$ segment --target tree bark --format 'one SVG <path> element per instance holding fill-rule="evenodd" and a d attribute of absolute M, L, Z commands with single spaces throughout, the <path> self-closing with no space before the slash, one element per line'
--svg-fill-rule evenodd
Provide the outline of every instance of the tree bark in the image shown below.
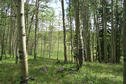
<path fill-rule="evenodd" d="M 126 33 L 126 0 L 124 0 L 124 26 L 123 39 L 123 48 L 124 60 L 124 67 L 123 80 L 123 84 L 126 84 L 126 37 L 125 39 Z"/>
<path fill-rule="evenodd" d="M 69 0 L 69 14 L 70 26 L 70 30 L 71 42 L 71 61 L 73 62 L 74 61 L 73 58 L 73 34 L 72 23 L 72 19 L 71 12 L 72 14 L 71 10 L 72 4 L 71 0 Z"/>
<path fill-rule="evenodd" d="M 14 17 L 10 17 L 10 30 L 9 34 L 10 32 L 9 41 L 9 54 L 11 58 L 12 52 L 12 37 L 13 33 L 12 35 L 13 31 L 13 22 L 12 18 Z M 10 1 L 11 5 L 11 16 L 13 16 L 13 11 L 12 7 L 13 1 L 12 0 Z"/>
<path fill-rule="evenodd" d="M 38 28 L 38 14 L 39 10 L 38 9 L 39 5 L 38 2 L 39 4 L 38 0 L 36 0 L 36 13 L 35 17 L 36 15 L 35 19 L 36 17 L 35 28 L 35 41 L 34 54 L 34 59 L 36 59 L 37 55 L 37 38 L 38 34 L 37 36 Z"/>
<path fill-rule="evenodd" d="M 64 62 L 67 63 L 67 57 L 66 44 L 66 34 L 65 21 L 65 17 L 64 4 L 64 0 L 61 1 L 62 7 L 62 14 L 63 26 L 63 31 L 64 35 L 63 33 L 64 37 Z"/>
<path fill-rule="evenodd" d="M 120 0 L 116 0 L 116 4 L 115 15 L 116 20 L 115 21 L 115 27 L 114 25 L 115 29 L 115 47 L 116 51 L 115 54 L 116 52 L 115 56 L 116 54 L 115 59 L 116 63 L 120 63 L 121 51 L 121 46 L 120 42 L 121 38 L 121 26 L 124 24 L 121 24 L 119 25 L 120 22 L 119 13 L 118 9 L 119 11 L 119 5 L 118 7 L 119 1 Z"/>
<path fill-rule="evenodd" d="M 111 11 L 112 9 L 111 18 L 111 23 L 112 35 L 111 34 L 112 38 L 112 45 L 111 43 L 112 47 L 112 63 L 115 63 L 116 62 L 115 58 L 116 60 L 116 53 L 115 40 L 115 32 L 114 23 L 114 19 L 113 14 L 114 16 L 113 5 L 114 7 L 113 2 L 113 0 L 111 0 Z"/>
<path fill-rule="evenodd" d="M 57 56 L 57 60 L 59 60 L 59 38 L 60 32 L 58 30 L 58 35 L 57 39 L 58 41 L 58 45 Z"/>
<path fill-rule="evenodd" d="M 91 58 L 90 45 L 90 36 L 89 23 L 89 19 L 88 12 L 89 8 L 88 5 L 88 1 L 87 0 L 83 0 L 83 38 L 84 42 L 85 54 L 85 60 L 91 62 Z"/>
<path fill-rule="evenodd" d="M 77 65 L 77 70 L 79 70 L 83 63 L 82 52 L 82 47 L 80 33 L 80 25 L 79 12 L 79 6 L 80 8 L 79 3 L 80 3 L 79 0 L 74 0 L 75 8 L 75 23 L 76 27 L 75 32 L 76 33 L 75 36 L 75 41 L 76 45 L 75 46 L 76 48 L 75 53 Z"/>
<path fill-rule="evenodd" d="M 102 1 L 103 11 L 103 31 L 104 29 L 103 33 L 104 32 L 103 36 L 104 40 L 104 62 L 107 62 L 108 61 L 107 56 L 107 38 L 106 40 L 107 36 L 107 27 L 106 14 L 106 2 L 108 1 L 104 0 Z"/>
<path fill-rule="evenodd" d="M 17 7 L 18 5 L 18 11 L 17 9 L 18 13 L 17 11 L 18 15 L 18 18 L 17 16 L 18 23 L 19 37 L 19 46 L 18 44 L 19 48 L 19 53 L 21 68 L 21 79 L 20 84 L 28 84 L 28 63 L 27 59 L 26 44 L 26 38 L 25 27 L 24 12 L 24 0 L 18 0 L 17 4 L 18 3 Z"/>

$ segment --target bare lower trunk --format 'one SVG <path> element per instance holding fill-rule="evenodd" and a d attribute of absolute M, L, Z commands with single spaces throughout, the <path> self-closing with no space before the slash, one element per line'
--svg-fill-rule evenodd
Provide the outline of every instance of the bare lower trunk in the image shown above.
<path fill-rule="evenodd" d="M 57 60 L 59 60 L 59 57 L 58 59 L 59 55 L 59 36 L 60 32 L 58 30 L 58 45 L 57 56 Z"/>
<path fill-rule="evenodd" d="M 43 42 L 42 41 L 42 37 L 41 40 L 41 56 L 42 58 L 42 53 L 43 47 L 42 49 L 43 45 L 42 47 Z"/>

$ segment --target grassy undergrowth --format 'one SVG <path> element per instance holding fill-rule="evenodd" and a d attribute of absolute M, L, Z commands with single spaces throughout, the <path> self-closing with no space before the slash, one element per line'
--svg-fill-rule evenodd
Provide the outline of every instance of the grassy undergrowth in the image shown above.
<path fill-rule="evenodd" d="M 71 69 L 75 69 L 76 64 L 67 64 L 59 63 L 61 64 L 56 64 L 56 60 L 55 59 L 41 58 L 37 58 L 37 60 L 33 60 L 33 58 L 30 58 L 29 61 L 29 75 L 34 79 L 29 81 L 29 84 L 122 84 L 122 79 L 123 69 L 122 65 L 103 64 L 95 63 L 84 63 L 82 68 L 78 71 L 69 71 L 71 70 L 60 72 L 57 71 L 60 69 L 66 68 Z M 0 62 L 0 84 L 19 84 L 20 78 L 19 72 L 20 72 L 19 64 L 15 64 L 15 60 L 13 59 L 8 59 Z M 45 71 L 41 69 L 46 69 Z"/>

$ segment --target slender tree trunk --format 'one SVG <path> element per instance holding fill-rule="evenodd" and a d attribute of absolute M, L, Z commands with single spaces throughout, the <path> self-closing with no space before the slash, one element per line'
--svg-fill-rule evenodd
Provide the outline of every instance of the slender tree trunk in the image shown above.
<path fill-rule="evenodd" d="M 13 27 L 13 22 L 12 17 L 10 17 L 10 30 L 9 34 L 10 32 L 9 43 L 9 54 L 11 58 L 12 52 L 12 39 Z M 12 0 L 10 1 L 11 3 L 11 16 L 13 15 L 13 11 L 12 7 L 13 1 Z"/>
<path fill-rule="evenodd" d="M 79 69 L 82 65 L 83 64 L 82 51 L 81 37 L 80 34 L 80 23 L 79 14 L 80 16 L 79 11 L 79 6 L 80 8 L 79 3 L 80 3 L 79 0 L 74 0 L 75 8 L 75 23 L 76 27 L 75 32 L 76 30 L 75 38 L 76 46 L 75 44 L 76 49 L 75 53 L 77 65 L 77 70 L 79 70 Z"/>
<path fill-rule="evenodd" d="M 97 35 L 98 31 L 96 18 L 96 10 L 94 8 L 94 24 L 96 31 L 95 29 L 96 33 L 96 42 L 95 40 L 96 46 L 96 50 L 95 48 L 96 52 L 96 55 L 95 62 L 98 58 L 98 49 L 97 45 L 98 47 L 97 39 L 98 41 Z M 96 8 L 96 7 L 95 6 L 95 8 Z"/>
<path fill-rule="evenodd" d="M 5 40 L 5 29 L 3 29 L 2 37 L 1 46 L 1 55 L 0 60 L 2 60 L 4 53 L 5 43 L 4 45 L 5 41 L 4 38 Z"/>
<path fill-rule="evenodd" d="M 45 57 L 46 47 L 46 36 L 44 36 L 44 46 L 43 53 L 43 57 Z"/>
<path fill-rule="evenodd" d="M 57 60 L 59 60 L 59 38 L 60 32 L 58 30 L 58 45 L 57 56 Z"/>
<path fill-rule="evenodd" d="M 35 41 L 34 54 L 34 59 L 36 59 L 37 55 L 37 38 L 38 34 L 37 36 L 38 28 L 38 9 L 39 5 L 38 4 L 38 0 L 36 0 L 36 15 L 35 19 L 36 17 L 35 28 Z"/>
<path fill-rule="evenodd" d="M 87 26 L 86 17 L 86 9 L 85 0 L 83 0 L 82 15 L 84 17 L 82 18 L 83 26 L 82 35 L 83 33 L 83 38 L 84 46 L 83 44 L 84 51 L 83 49 L 84 55 L 84 60 L 87 61 L 87 53 L 86 44 L 87 46 L 86 37 L 86 24 Z"/>
<path fill-rule="evenodd" d="M 94 5 L 95 3 L 94 8 L 94 23 L 96 35 L 94 38 L 95 38 L 94 47 L 95 48 L 96 46 L 96 49 L 93 50 L 97 50 L 96 51 L 95 55 L 96 53 L 95 58 L 94 60 L 97 61 L 98 59 L 99 52 L 98 51 L 98 39 L 99 35 L 98 26 L 98 21 L 99 20 L 95 19 L 99 17 L 96 15 L 96 9 L 97 7 L 96 0 L 95 0 Z"/>
<path fill-rule="evenodd" d="M 1 36 L 1 55 L 0 60 L 4 59 L 3 58 L 3 56 L 5 53 L 4 54 L 5 48 L 5 40 L 6 28 L 3 28 L 1 34 L 2 38 Z M 6 26 L 6 20 L 4 21 L 3 19 L 2 24 Z M 3 9 L 0 10 L 3 11 Z M 2 11 L 1 14 L 2 16 Z M 6 18 L 5 17 L 5 19 L 6 19 Z"/>
<path fill-rule="evenodd" d="M 107 38 L 106 40 L 107 36 L 107 27 L 106 14 L 106 2 L 108 1 L 104 0 L 102 1 L 103 9 L 103 28 L 104 32 L 103 36 L 104 40 L 104 62 L 107 62 L 108 61 L 107 56 Z"/>
<path fill-rule="evenodd" d="M 19 35 L 19 32 L 17 27 L 16 36 L 16 44 L 15 42 L 16 46 L 16 52 L 15 50 L 16 54 L 16 59 L 15 63 L 17 64 L 19 59 L 19 54 L 18 53 L 19 49 L 18 45 L 19 37 L 18 39 Z M 16 21 L 17 25 L 18 23 L 17 22 L 19 21 Z"/>
<path fill-rule="evenodd" d="M 102 53 L 101 52 L 101 46 L 99 34 L 99 17 L 98 14 L 96 19 L 97 19 L 96 27 L 97 35 L 97 45 L 98 57 L 98 61 L 101 62 Z"/>
<path fill-rule="evenodd" d="M 26 37 L 25 28 L 24 13 L 24 0 L 18 0 L 17 3 L 18 3 L 17 7 L 18 5 L 18 9 L 17 12 L 18 10 L 17 14 L 18 12 L 18 17 L 17 18 L 18 22 L 19 36 L 19 46 L 18 44 L 19 48 L 19 53 L 21 68 L 21 80 L 20 84 L 28 84 L 28 63 L 27 59 L 26 44 Z"/>
<path fill-rule="evenodd" d="M 29 20 L 29 13 L 28 15 L 29 11 L 29 0 L 26 0 L 26 11 L 25 18 L 25 22 L 26 34 L 28 33 Z"/>
<path fill-rule="evenodd" d="M 96 33 L 92 32 L 92 51 L 93 63 L 95 60 L 95 56 L 94 52 L 95 48 L 94 50 L 95 46 L 95 37 L 94 39 L 95 34 Z M 95 30 L 95 29 L 96 28 L 92 29 Z"/>
<path fill-rule="evenodd" d="M 0 50 L 1 48 L 1 52 L 0 61 L 1 61 L 3 56 L 2 53 L 2 39 L 0 39 L 1 46 Z M 2 11 L 2 8 L 0 11 L 0 17 L 2 17 L 2 13 L 1 15 Z M 0 35 L 2 37 L 3 37 L 1 33 Z M 0 3 L 0 7 L 1 9 L 1 5 Z M 0 26 L 1 28 L 1 24 Z M 0 2 L 1 2 L 1 1 L 0 0 Z M 2 30 L 1 31 L 2 33 Z"/>
<path fill-rule="evenodd" d="M 50 48 L 49 49 L 49 58 L 51 58 L 52 50 L 52 29 L 49 33 L 50 37 L 49 35 L 50 38 L 49 45 Z"/>
<path fill-rule="evenodd" d="M 83 28 L 84 36 L 83 34 L 84 38 L 83 36 L 85 45 L 84 48 L 85 46 L 85 56 L 86 54 L 85 58 L 86 56 L 86 61 L 92 62 L 91 61 L 91 57 L 90 44 L 90 36 L 89 23 L 89 19 L 88 12 L 89 8 L 88 5 L 89 5 L 87 0 L 83 0 L 83 12 L 84 10 L 83 15 Z"/>
<path fill-rule="evenodd" d="M 71 0 L 69 0 L 69 13 L 70 25 L 70 30 L 71 42 L 71 61 L 73 62 L 74 61 L 73 58 L 73 35 L 72 22 L 71 9 L 72 4 L 71 6 L 72 3 Z"/>
<path fill-rule="evenodd" d="M 43 42 L 42 41 L 43 39 L 41 37 L 41 56 L 42 58 L 42 53 L 43 47 L 42 49 L 43 45 L 42 47 Z"/>
<path fill-rule="evenodd" d="M 114 7 L 113 2 L 113 0 L 111 0 L 111 11 L 112 9 L 111 17 L 112 21 L 111 19 L 112 23 L 111 21 L 112 34 L 112 45 L 111 43 L 112 47 L 112 63 L 115 63 L 116 62 L 115 58 L 116 60 L 116 53 L 115 40 L 115 34 L 114 21 L 113 14 L 114 16 L 113 5 Z"/>
<path fill-rule="evenodd" d="M 123 39 L 123 48 L 124 60 L 124 67 L 123 80 L 123 84 L 126 84 L 126 37 L 125 39 L 126 33 L 126 0 L 124 0 L 124 26 Z"/>
<path fill-rule="evenodd" d="M 28 50 L 29 43 L 28 45 L 29 36 L 29 0 L 26 0 L 26 8 L 25 21 L 26 34 L 26 39 L 27 37 L 26 44 L 27 44 L 26 47 L 28 51 L 28 55 L 29 53 L 29 48 Z M 31 27 L 32 25 L 33 24 L 30 25 Z"/>
<path fill-rule="evenodd" d="M 66 44 L 66 34 L 65 21 L 65 17 L 64 4 L 64 0 L 61 1 L 62 7 L 62 14 L 63 26 L 63 31 L 64 35 L 63 33 L 64 37 L 64 62 L 67 63 L 67 57 Z"/>
<path fill-rule="evenodd" d="M 121 51 L 121 47 L 120 49 L 121 45 L 120 47 L 121 34 L 121 28 L 119 24 L 120 23 L 119 18 L 118 14 L 119 15 L 118 9 L 119 11 L 119 5 L 118 7 L 119 1 L 120 0 L 116 0 L 116 4 L 115 15 L 116 20 L 114 21 L 116 22 L 114 28 L 115 26 L 115 50 L 116 48 L 115 52 L 116 50 L 115 55 L 116 55 L 115 58 L 116 63 L 120 63 Z M 121 23 L 121 25 L 122 25 L 122 24 Z"/>
<path fill-rule="evenodd" d="M 4 48 L 5 60 L 7 57 L 7 49 L 6 51 L 7 47 L 7 43 L 8 39 L 7 41 L 8 36 L 8 32 L 7 25 L 7 17 L 5 20 L 5 43 L 3 44 L 5 44 Z M 8 11 L 9 10 L 6 10 L 6 16 Z"/>
<path fill-rule="evenodd" d="M 47 49 L 46 45 L 47 43 L 47 39 L 45 39 L 49 36 L 47 35 L 48 33 L 47 34 L 48 31 L 46 26 L 46 32 L 44 36 L 44 45 L 43 56 L 47 55 L 46 54 Z"/>
<path fill-rule="evenodd" d="M 13 58 L 15 57 L 16 47 L 15 45 L 16 43 L 17 38 L 16 40 L 17 36 L 16 38 L 17 34 L 16 21 L 15 22 L 16 19 L 16 17 L 14 18 L 15 20 L 12 22 L 14 22 L 13 27 L 14 27 L 13 38 L 12 42 L 13 54 Z"/>
<path fill-rule="evenodd" d="M 52 54 L 52 50 L 54 49 L 52 49 L 53 37 L 53 28 L 50 28 L 49 35 L 49 58 L 51 58 Z M 53 27 L 53 23 L 51 22 L 49 23 L 52 23 L 51 27 Z"/>
<path fill-rule="evenodd" d="M 36 12 L 33 12 L 33 16 L 32 14 L 30 25 L 31 24 L 28 29 L 27 35 L 27 39 L 26 41 L 27 47 L 26 45 L 28 52 L 29 55 L 29 41 L 31 30 L 34 17 L 35 13 Z"/>

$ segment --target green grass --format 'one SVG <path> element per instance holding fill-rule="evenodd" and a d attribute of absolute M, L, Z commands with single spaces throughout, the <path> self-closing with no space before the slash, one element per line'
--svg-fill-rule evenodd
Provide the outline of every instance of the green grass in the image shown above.
<path fill-rule="evenodd" d="M 55 59 L 51 59 L 38 57 L 37 60 L 33 60 L 33 58 L 31 57 L 29 57 L 29 75 L 33 77 L 35 80 L 33 81 L 31 80 L 30 79 L 29 84 L 122 84 L 122 79 L 123 69 L 122 65 L 105 64 L 93 63 L 84 63 L 82 68 L 77 72 L 78 71 L 65 71 L 61 73 L 57 73 L 57 70 L 60 68 L 70 68 L 75 69 L 76 64 L 66 64 L 60 63 L 62 64 L 56 64 L 56 60 Z M 19 64 L 15 64 L 15 60 L 13 59 L 8 59 L 0 62 L 0 84 L 19 84 L 20 78 L 20 71 Z M 48 71 L 46 72 L 39 70 L 43 67 L 47 67 L 48 69 Z"/>

